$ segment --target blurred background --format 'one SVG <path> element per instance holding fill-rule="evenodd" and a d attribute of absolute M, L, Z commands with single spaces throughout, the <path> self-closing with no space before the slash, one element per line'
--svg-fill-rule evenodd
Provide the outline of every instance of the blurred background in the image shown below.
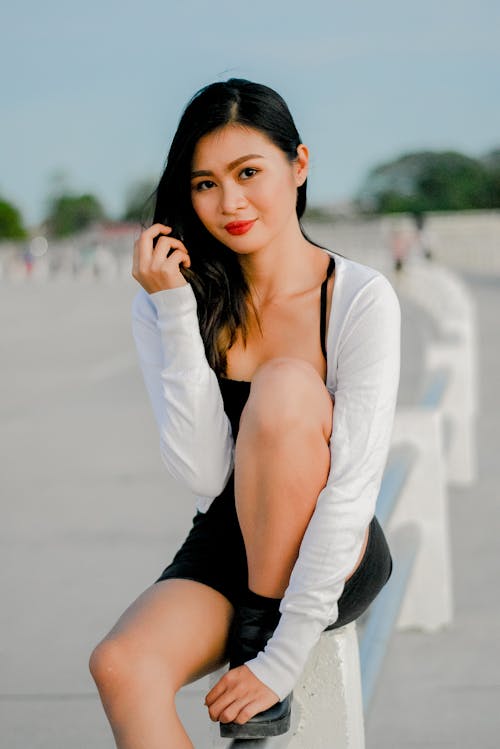
<path fill-rule="evenodd" d="M 161 464 L 156 429 L 139 369 L 130 328 L 130 303 L 139 286 L 131 276 L 132 248 L 163 165 L 182 110 L 195 91 L 213 81 L 237 76 L 265 83 L 283 94 L 312 157 L 305 228 L 314 240 L 385 273 L 398 292 L 403 312 L 401 384 L 398 405 L 402 419 L 432 407 L 443 422 L 441 461 L 445 515 L 439 543 L 448 550 L 449 568 L 439 573 L 449 605 L 439 626 L 399 626 L 393 633 L 366 722 L 367 747 L 498 747 L 498 623 L 499 509 L 496 501 L 498 424 L 500 245 L 500 4 L 492 0 L 397 3 L 276 2 L 228 3 L 90 0 L 84 6 L 55 0 L 21 0 L 3 8 L 0 170 L 1 451 L 4 461 L 1 486 L 0 741 L 2 748 L 115 746 L 86 663 L 91 651 L 129 604 L 158 576 L 185 534 L 194 510 L 193 498 L 167 475 Z M 202 705 L 206 684 L 196 683 L 179 695 L 179 710 L 197 747 L 207 746 L 207 714 Z M 441 389 L 431 389 L 437 372 L 446 372 Z"/>

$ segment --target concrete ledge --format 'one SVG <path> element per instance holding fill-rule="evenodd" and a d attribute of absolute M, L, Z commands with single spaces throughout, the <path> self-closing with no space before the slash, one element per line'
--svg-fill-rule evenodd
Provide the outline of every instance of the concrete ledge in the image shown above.
<path fill-rule="evenodd" d="M 212 724 L 212 749 L 241 746 L 279 749 L 364 749 L 364 727 L 358 641 L 355 622 L 337 629 L 324 632 L 311 653 L 300 680 L 294 691 L 291 726 L 289 732 L 283 736 L 263 740 L 231 742 L 219 737 L 219 723 Z M 226 670 L 222 668 L 210 676 L 210 689 Z"/>

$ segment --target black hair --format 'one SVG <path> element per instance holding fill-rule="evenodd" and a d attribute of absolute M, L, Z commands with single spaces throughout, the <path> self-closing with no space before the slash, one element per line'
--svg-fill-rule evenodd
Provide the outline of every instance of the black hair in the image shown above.
<path fill-rule="evenodd" d="M 282 151 L 291 163 L 297 158 L 297 148 L 302 142 L 286 102 L 276 91 L 265 85 L 238 78 L 231 78 L 227 81 L 211 83 L 195 93 L 184 109 L 170 147 L 165 168 L 155 192 L 155 206 L 152 222 L 165 224 L 173 228 L 171 235 L 182 240 L 190 254 L 191 266 L 188 270 L 180 265 L 180 271 L 191 285 L 196 296 L 200 329 L 209 363 L 218 376 L 226 374 L 227 362 L 227 351 L 236 340 L 236 333 L 240 330 L 245 345 L 248 332 L 248 304 L 252 305 L 248 284 L 236 253 L 216 239 L 203 225 L 194 210 L 191 198 L 191 173 L 193 154 L 198 141 L 204 136 L 229 124 L 236 124 L 258 130 Z M 308 238 L 300 222 L 306 207 L 307 180 L 297 188 L 296 212 L 302 234 Z"/>

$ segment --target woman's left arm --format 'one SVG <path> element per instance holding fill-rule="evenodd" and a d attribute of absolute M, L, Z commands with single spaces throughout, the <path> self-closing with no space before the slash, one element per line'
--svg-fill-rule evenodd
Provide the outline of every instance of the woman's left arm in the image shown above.
<path fill-rule="evenodd" d="M 400 363 L 400 307 L 398 297 L 388 280 L 381 274 L 376 274 L 357 292 L 348 309 L 339 342 L 337 380 L 330 447 L 331 463 L 327 483 L 319 495 L 315 509 L 304 535 L 288 586 L 280 606 L 281 619 L 265 650 L 245 664 L 263 683 L 283 699 L 296 685 L 310 652 L 324 629 L 338 618 L 338 601 L 344 588 L 345 580 L 355 566 L 361 552 L 366 530 L 373 516 L 390 445 L 399 383 Z"/>

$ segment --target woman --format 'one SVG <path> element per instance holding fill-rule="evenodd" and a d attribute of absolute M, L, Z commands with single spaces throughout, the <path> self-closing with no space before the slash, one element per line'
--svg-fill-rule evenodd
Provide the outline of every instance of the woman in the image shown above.
<path fill-rule="evenodd" d="M 160 434 L 161 457 L 170 473 L 195 493 L 197 510 L 187 539 L 158 579 L 131 605 L 92 653 L 90 667 L 119 748 L 193 747 L 174 709 L 176 691 L 229 661 L 229 669 L 206 696 L 207 711 L 225 737 L 252 738 L 284 733 L 289 727 L 293 691 L 310 652 L 324 630 L 354 621 L 367 607 L 391 575 L 392 560 L 384 535 L 373 513 L 389 446 L 399 378 L 400 306 L 391 284 L 379 272 L 311 242 L 299 222 L 305 208 L 309 155 L 283 99 L 271 88 L 239 78 L 201 88 L 188 104 L 179 123 L 157 191 L 153 225 L 143 231 L 135 245 L 132 275 L 141 286 L 133 302 L 133 327 L 140 363 Z"/>

